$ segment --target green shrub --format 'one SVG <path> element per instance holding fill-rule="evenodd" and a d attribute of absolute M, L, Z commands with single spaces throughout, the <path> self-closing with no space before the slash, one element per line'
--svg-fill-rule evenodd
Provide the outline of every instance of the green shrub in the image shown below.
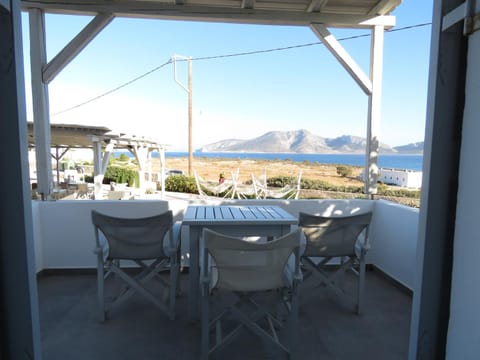
<path fill-rule="evenodd" d="M 112 182 L 121 183 L 127 183 L 131 187 L 135 185 L 137 188 L 139 185 L 139 176 L 138 172 L 135 168 L 127 167 L 122 167 L 113 165 L 108 167 L 105 173 L 103 183 L 108 184 Z"/>
<path fill-rule="evenodd" d="M 123 161 L 127 162 L 131 159 L 124 153 L 121 153 L 118 158 L 119 161 Z"/>
<path fill-rule="evenodd" d="M 178 192 L 187 193 L 198 194 L 196 182 L 194 176 L 176 175 L 171 175 L 166 178 L 165 185 L 165 191 Z"/>
<path fill-rule="evenodd" d="M 421 191 L 419 190 L 397 189 L 390 189 L 389 190 L 387 186 L 379 186 L 378 189 L 378 194 L 380 195 L 396 197 L 401 197 L 414 198 L 419 199 L 420 197 Z"/>
<path fill-rule="evenodd" d="M 337 167 L 336 165 L 336 170 L 337 174 L 343 177 L 351 177 L 353 172 L 351 167 L 343 165 L 338 165 Z"/>
<path fill-rule="evenodd" d="M 283 187 L 289 184 L 295 183 L 296 182 L 296 178 L 289 176 L 281 176 L 277 177 L 267 178 L 267 186 L 276 187 Z"/>

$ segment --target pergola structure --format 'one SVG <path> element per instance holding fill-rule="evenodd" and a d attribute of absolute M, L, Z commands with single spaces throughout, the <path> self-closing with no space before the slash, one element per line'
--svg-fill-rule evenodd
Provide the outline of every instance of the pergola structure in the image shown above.
<path fill-rule="evenodd" d="M 94 0 L 59 1 L 53 0 L 23 0 L 21 9 L 29 12 L 31 73 L 37 163 L 38 191 L 46 199 L 51 190 L 50 140 L 51 142 L 48 89 L 48 85 L 77 54 L 116 17 L 156 18 L 160 19 L 259 24 L 302 26 L 309 27 L 338 60 L 368 97 L 367 141 L 366 158 L 366 193 L 372 195 L 377 192 L 379 135 L 380 121 L 384 30 L 392 28 L 395 24 L 395 18 L 389 14 L 400 4 L 402 0 L 202 0 L 120 0 L 116 1 Z M 46 58 L 45 15 L 47 13 L 93 15 L 94 17 L 61 51 L 48 62 Z M 366 74 L 329 31 L 330 27 L 337 28 L 370 29 L 372 33 L 370 51 L 370 73 Z"/>
<path fill-rule="evenodd" d="M 164 197 L 165 181 L 165 155 L 166 145 L 162 144 L 157 140 L 120 133 L 116 133 L 107 127 L 78 125 L 70 124 L 50 124 L 50 148 L 55 148 L 55 154 L 50 154 L 57 162 L 57 180 L 59 171 L 58 162 L 70 149 L 93 149 L 94 168 L 95 198 L 101 198 L 102 188 L 102 183 L 109 159 L 114 149 L 121 150 L 126 150 L 132 153 L 138 162 L 139 170 L 140 188 L 144 181 L 148 163 L 151 159 L 152 152 L 157 151 L 159 154 L 161 173 L 159 177 L 162 187 L 161 194 L 162 198 Z M 35 147 L 35 128 L 33 123 L 28 122 L 28 140 L 30 149 Z M 37 165 L 37 174 L 40 168 Z M 42 199 L 46 194 L 42 193 Z M 149 175 L 151 180 L 151 171 Z"/>

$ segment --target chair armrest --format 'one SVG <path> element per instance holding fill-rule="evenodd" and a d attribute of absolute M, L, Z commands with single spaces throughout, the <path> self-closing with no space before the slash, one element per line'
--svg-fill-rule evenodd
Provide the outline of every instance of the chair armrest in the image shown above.
<path fill-rule="evenodd" d="M 211 283 L 211 272 L 210 272 L 206 275 L 200 275 L 200 281 L 201 295 L 204 296 L 208 295 L 210 291 Z"/>
<path fill-rule="evenodd" d="M 181 228 L 181 222 L 179 221 L 174 223 L 172 228 L 173 246 L 171 245 L 168 236 L 165 240 L 164 238 L 163 248 L 164 254 L 169 257 L 175 255 L 173 254 L 177 253 L 178 258 L 180 254 Z"/>

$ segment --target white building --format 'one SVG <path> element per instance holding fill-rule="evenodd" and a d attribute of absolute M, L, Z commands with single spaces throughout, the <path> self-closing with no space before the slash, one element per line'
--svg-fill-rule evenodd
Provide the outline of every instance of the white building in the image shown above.
<path fill-rule="evenodd" d="M 379 182 L 380 181 L 384 183 L 403 187 L 412 188 L 421 188 L 422 180 L 422 172 L 413 170 L 403 169 L 384 168 L 380 168 Z"/>

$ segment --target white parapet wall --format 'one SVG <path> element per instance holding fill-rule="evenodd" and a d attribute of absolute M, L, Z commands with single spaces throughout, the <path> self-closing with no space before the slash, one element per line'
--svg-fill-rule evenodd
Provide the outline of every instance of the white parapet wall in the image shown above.
<path fill-rule="evenodd" d="M 413 288 L 413 275 L 417 240 L 418 210 L 384 201 L 354 200 L 225 200 L 221 199 L 213 201 L 179 199 L 166 201 L 159 200 L 99 201 L 93 200 L 32 202 L 36 266 L 37 272 L 46 269 L 83 269 L 96 267 L 96 258 L 93 253 L 95 243 L 90 214 L 92 209 L 118 217 L 138 217 L 154 215 L 169 209 L 173 212 L 175 222 L 181 222 L 186 207 L 190 204 L 236 204 L 240 205 L 253 204 L 279 205 L 297 218 L 299 212 L 303 212 L 327 216 L 338 216 L 362 213 L 368 211 L 374 212 L 370 234 L 371 249 L 366 260 L 375 265 L 387 274 L 411 289 Z M 188 239 L 182 239 L 182 255 L 188 259 Z"/>
<path fill-rule="evenodd" d="M 369 262 L 373 264 L 387 274 L 411 290 L 414 288 L 414 273 L 416 266 L 416 257 L 418 234 L 418 226 L 419 210 L 414 208 L 404 206 L 384 200 L 377 200 L 375 206 L 375 211 L 371 226 L 373 231 L 371 242 L 371 249 L 369 252 Z"/>
<path fill-rule="evenodd" d="M 93 252 L 95 245 L 94 233 L 91 218 L 91 210 L 96 210 L 113 216 L 126 217 L 135 217 L 150 216 L 168 210 L 168 202 L 159 200 L 151 201 L 136 200 L 132 201 L 102 201 L 88 200 L 82 201 L 67 200 L 63 201 L 46 201 L 42 202 L 36 201 L 32 203 L 33 213 L 34 236 L 36 256 L 36 272 L 45 269 L 96 268 L 96 258 Z"/>

